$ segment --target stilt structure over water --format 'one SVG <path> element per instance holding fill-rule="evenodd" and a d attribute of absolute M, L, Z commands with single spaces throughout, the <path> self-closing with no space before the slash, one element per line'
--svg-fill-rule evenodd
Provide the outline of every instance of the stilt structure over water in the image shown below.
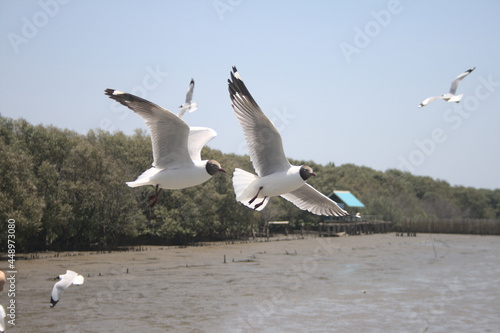
<path fill-rule="evenodd" d="M 390 231 L 393 222 L 383 220 L 376 216 L 365 216 L 359 212 L 365 207 L 364 204 L 349 191 L 334 191 L 328 195 L 328 196 L 342 208 L 346 210 L 351 214 L 350 216 L 336 217 L 329 217 L 318 224 L 319 236 L 334 236 L 355 235 L 379 233 L 386 233 Z"/>
<path fill-rule="evenodd" d="M 393 222 L 387 221 L 367 221 L 353 222 L 335 221 L 328 220 L 319 223 L 319 236 L 322 237 L 332 236 L 357 235 L 365 234 L 382 233 L 386 233 L 390 231 Z"/>

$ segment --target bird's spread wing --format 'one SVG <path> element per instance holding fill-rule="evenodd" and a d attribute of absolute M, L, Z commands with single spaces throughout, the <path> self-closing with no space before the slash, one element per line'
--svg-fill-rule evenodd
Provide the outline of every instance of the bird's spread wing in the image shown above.
<path fill-rule="evenodd" d="M 466 71 L 455 78 L 451 85 L 450 89 L 450 93 L 454 95 L 456 92 L 458 86 L 461 81 L 475 69 L 475 67 L 473 67 L 473 68 Z"/>
<path fill-rule="evenodd" d="M 188 142 L 188 148 L 190 157 L 194 161 L 201 161 L 201 151 L 204 145 L 216 136 L 217 134 L 215 131 L 209 128 L 201 127 L 190 127 Z"/>
<path fill-rule="evenodd" d="M 262 177 L 277 172 L 286 170 L 291 166 L 284 153 L 281 136 L 276 128 L 259 107 L 247 89 L 235 67 L 233 67 L 228 87 L 234 111 L 239 122 L 243 129 L 252 162 L 257 174 Z"/>
<path fill-rule="evenodd" d="M 194 86 L 195 84 L 193 79 L 191 79 L 190 84 L 187 91 L 186 95 L 185 104 L 187 104 L 191 103 L 193 95 Z"/>
<path fill-rule="evenodd" d="M 183 105 L 179 106 L 181 107 L 181 109 L 177 115 L 180 119 L 183 116 L 188 109 L 188 107 L 186 107 Z"/>
<path fill-rule="evenodd" d="M 129 108 L 143 118 L 150 131 L 151 135 L 154 162 L 152 166 L 160 168 L 179 168 L 191 165 L 193 164 L 188 151 L 188 143 L 189 127 L 182 119 L 168 110 L 148 101 L 136 96 L 116 90 L 106 89 L 105 94 L 125 106 Z"/>
<path fill-rule="evenodd" d="M 417 107 L 422 107 L 428 104 L 433 101 L 438 100 L 436 99 L 441 99 L 444 97 L 442 96 L 433 96 L 435 97 L 430 97 L 422 101 L 420 105 Z"/>
<path fill-rule="evenodd" d="M 303 186 L 289 193 L 280 196 L 291 202 L 302 210 L 306 210 L 317 215 L 334 216 L 345 216 L 349 215 L 346 211 L 341 208 L 333 201 L 329 198 L 318 191 L 308 184 L 304 184 Z"/>

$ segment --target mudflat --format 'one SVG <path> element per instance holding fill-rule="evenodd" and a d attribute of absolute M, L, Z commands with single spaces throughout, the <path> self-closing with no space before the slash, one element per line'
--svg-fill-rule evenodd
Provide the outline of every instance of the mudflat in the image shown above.
<path fill-rule="evenodd" d="M 497 254 L 500 247 L 500 238 L 495 236 L 432 234 L 419 234 L 415 237 L 397 237 L 394 233 L 332 238 L 281 239 L 267 242 L 216 243 L 193 247 L 143 247 L 143 251 L 116 252 L 101 254 L 82 252 L 67 257 L 63 252 L 57 258 L 52 254 L 39 254 L 40 260 L 17 260 L 15 326 L 6 323 L 7 332 L 290 332 L 494 332 L 500 328 L 500 258 Z M 83 286 L 70 286 L 54 308 L 50 308 L 50 295 L 57 275 L 65 273 L 68 268 L 86 277 Z M 6 288 L 0 295 L 0 303 L 6 308 L 10 300 Z M 7 270 L 7 261 L 1 261 L 0 270 Z"/>

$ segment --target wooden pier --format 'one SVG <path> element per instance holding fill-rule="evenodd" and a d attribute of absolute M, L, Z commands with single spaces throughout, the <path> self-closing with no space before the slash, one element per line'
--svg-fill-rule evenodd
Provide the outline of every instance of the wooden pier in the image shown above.
<path fill-rule="evenodd" d="M 329 221 L 319 222 L 319 236 L 321 237 L 349 235 L 374 234 L 372 233 L 386 233 L 390 231 L 393 222 L 385 221 L 370 221 L 348 222 L 339 221 L 337 222 Z"/>

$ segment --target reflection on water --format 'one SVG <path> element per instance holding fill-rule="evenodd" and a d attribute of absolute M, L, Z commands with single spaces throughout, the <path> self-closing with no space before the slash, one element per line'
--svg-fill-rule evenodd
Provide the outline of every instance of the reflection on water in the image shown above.
<path fill-rule="evenodd" d="M 407 332 L 496 331 L 500 325 L 499 313 L 500 309 L 500 260 L 496 255 L 500 238 L 493 237 L 420 234 L 416 237 L 406 238 L 388 234 L 334 238 L 325 238 L 184 248 L 155 248 L 147 251 L 51 258 L 18 262 L 16 326 L 7 326 L 9 332 L 274 332 Z M 55 308 L 49 308 L 50 292 L 57 274 L 64 273 L 67 268 L 86 276 L 85 284 L 68 288 Z M 1 293 L 0 303 L 5 305 L 8 300 L 6 293 Z"/>

